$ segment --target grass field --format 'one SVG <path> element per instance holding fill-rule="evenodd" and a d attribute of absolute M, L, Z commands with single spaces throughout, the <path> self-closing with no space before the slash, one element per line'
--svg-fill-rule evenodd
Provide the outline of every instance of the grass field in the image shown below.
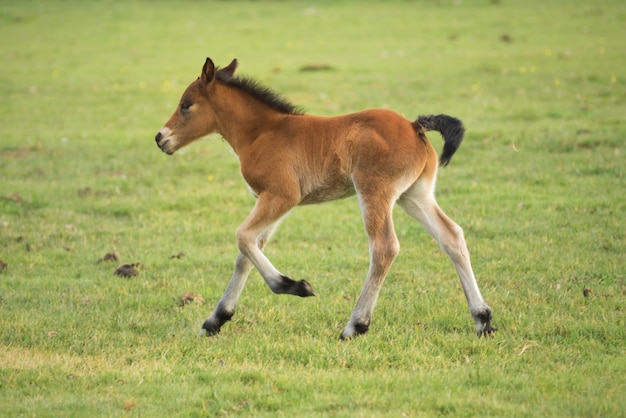
<path fill-rule="evenodd" d="M 513 416 L 626 417 L 626 3 L 620 0 L 539 0 L 309 1 L 0 1 L 0 125 L 0 416 L 222 416 L 349 417 Z M 237 161 L 222 139 L 208 138 L 169 158 L 158 150 L 153 138 L 174 109 L 185 86 L 197 77 L 207 55 L 222 66 L 238 57 L 241 73 L 251 75 L 314 114 L 332 115 L 374 107 L 390 107 L 412 119 L 419 114 L 446 113 L 463 119 L 468 131 L 463 145 L 438 180 L 438 202 L 464 228 L 478 281 L 499 330 L 493 338 L 478 340 L 454 267 L 420 226 L 398 210 L 395 223 L 402 249 L 383 288 L 369 334 L 346 342 L 337 341 L 363 284 L 368 262 L 367 242 L 355 199 L 294 210 L 266 250 L 275 265 L 295 279 L 308 279 L 319 297 L 304 299 L 273 295 L 255 272 L 251 275 L 235 316 L 216 338 L 199 338 L 197 333 L 227 285 L 236 253 L 234 231 L 254 204 L 239 174 Z M 138 263 L 139 275 L 124 279 L 112 274 L 120 263 Z M 206 300 L 182 304 L 182 293 L 191 291 Z M 109 251 L 119 254 L 119 261 L 97 263 Z M 439 150 L 443 141 L 434 133 L 430 138 Z"/>

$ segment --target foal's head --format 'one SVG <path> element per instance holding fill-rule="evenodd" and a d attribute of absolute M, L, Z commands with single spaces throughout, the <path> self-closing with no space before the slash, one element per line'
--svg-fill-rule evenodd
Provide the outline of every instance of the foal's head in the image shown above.
<path fill-rule="evenodd" d="M 187 87 L 181 98 L 177 109 L 157 134 L 155 138 L 157 145 L 161 150 L 170 155 L 197 139 L 208 134 L 216 132 L 217 128 L 215 115 L 209 100 L 216 76 L 222 79 L 232 78 L 237 67 L 237 60 L 233 60 L 227 67 L 216 70 L 215 66 L 211 59 L 207 58 L 202 70 L 201 76 Z"/>

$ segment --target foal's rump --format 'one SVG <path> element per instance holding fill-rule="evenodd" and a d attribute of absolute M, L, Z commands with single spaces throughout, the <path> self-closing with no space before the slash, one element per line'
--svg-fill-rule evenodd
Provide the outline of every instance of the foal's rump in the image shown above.
<path fill-rule="evenodd" d="M 389 109 L 370 109 L 351 114 L 337 117 L 331 119 L 344 120 L 349 124 L 347 137 L 361 137 L 374 142 L 373 146 L 366 151 L 378 153 L 377 157 L 389 153 L 398 155 L 428 152 L 429 144 L 424 132 L 431 131 L 438 131 L 444 139 L 444 147 L 439 164 L 444 167 L 449 163 L 452 157 L 459 147 L 464 137 L 465 128 L 460 120 L 451 116 L 443 114 L 435 115 L 421 115 L 415 121 L 411 122 L 399 114 Z M 416 147 L 416 139 L 419 143 Z"/>

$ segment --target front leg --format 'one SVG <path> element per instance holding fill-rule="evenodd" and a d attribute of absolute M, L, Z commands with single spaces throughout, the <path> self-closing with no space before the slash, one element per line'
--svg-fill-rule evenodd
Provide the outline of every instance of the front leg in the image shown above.
<path fill-rule="evenodd" d="M 304 297 L 315 296 L 315 292 L 310 284 L 306 280 L 295 281 L 279 272 L 261 250 L 258 244 L 259 237 L 269 229 L 273 231 L 280 220 L 290 209 L 298 203 L 298 198 L 287 198 L 265 192 L 260 195 L 254 208 L 246 220 L 237 230 L 237 241 L 240 252 L 246 256 L 257 269 L 271 290 L 277 294 L 290 294 Z"/>
<path fill-rule="evenodd" d="M 201 334 L 206 332 L 207 337 L 219 333 L 222 325 L 226 322 L 231 319 L 235 312 L 236 306 L 241 294 L 248 276 L 253 266 L 249 259 L 239 252 L 235 262 L 235 269 L 227 288 L 210 317 L 203 323 Z"/>
<path fill-rule="evenodd" d="M 248 276 L 253 266 L 249 258 L 240 252 L 236 258 L 234 271 L 227 288 L 210 317 L 203 323 L 201 334 L 206 333 L 207 336 L 218 334 L 222 326 L 226 322 L 231 319 L 235 312 L 237 303 L 245 285 Z M 278 226 L 278 221 L 265 229 L 257 241 L 257 246 L 260 251 L 264 249 L 266 245 Z"/>
<path fill-rule="evenodd" d="M 231 319 L 235 312 L 236 306 L 244 287 L 248 276 L 253 266 L 256 266 L 262 276 L 272 291 L 279 294 L 291 294 L 304 297 L 309 296 L 314 296 L 315 292 L 310 284 L 306 280 L 295 281 L 281 274 L 264 255 L 262 251 L 279 224 L 280 217 L 286 212 L 276 212 L 265 209 L 267 204 L 262 202 L 260 198 L 251 214 L 237 231 L 238 244 L 240 251 L 236 259 L 234 272 L 227 288 L 212 314 L 203 324 L 201 334 L 206 333 L 207 336 L 218 334 L 224 323 Z M 276 207 L 274 204 L 268 207 Z M 277 218 L 276 213 L 280 214 Z"/>

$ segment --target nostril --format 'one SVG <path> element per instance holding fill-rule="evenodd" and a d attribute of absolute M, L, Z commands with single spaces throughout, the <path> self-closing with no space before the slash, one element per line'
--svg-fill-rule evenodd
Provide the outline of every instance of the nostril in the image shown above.
<path fill-rule="evenodd" d="M 161 132 L 158 132 L 155 137 L 155 141 L 157 142 L 157 145 L 162 138 L 162 136 Z"/>

